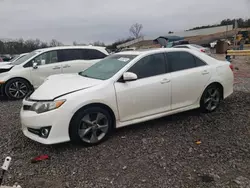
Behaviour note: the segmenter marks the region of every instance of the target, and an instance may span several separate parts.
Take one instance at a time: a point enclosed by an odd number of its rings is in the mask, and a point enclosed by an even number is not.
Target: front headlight
[[[42,113],[56,109],[63,105],[66,100],[55,100],[57,101],[45,102],[37,102],[32,105],[30,110],[33,111],[35,111],[37,113]]]

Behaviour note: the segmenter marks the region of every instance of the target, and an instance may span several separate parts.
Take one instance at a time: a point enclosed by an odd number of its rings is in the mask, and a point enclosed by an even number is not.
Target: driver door
[[[170,75],[166,71],[166,63],[164,54],[160,53],[147,56],[143,58],[134,64],[128,71],[137,74],[138,79],[134,81],[122,82],[116,82],[115,85],[116,94],[118,106],[120,120],[122,122],[144,117],[168,111],[171,109],[171,94]]]
[[[31,75],[32,81],[34,88],[38,88],[44,81],[47,77],[51,75],[58,74],[62,73],[62,69],[61,64],[59,61],[58,63],[57,50],[53,51],[46,52],[38,56],[32,60],[32,63],[37,63],[37,67],[31,69]]]

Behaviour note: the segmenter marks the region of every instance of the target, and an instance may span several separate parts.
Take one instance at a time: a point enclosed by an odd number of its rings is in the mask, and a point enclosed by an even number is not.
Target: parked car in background
[[[179,41],[175,41],[173,42],[173,46],[182,45],[189,44],[189,41],[183,40]]]
[[[231,65],[224,61],[220,61],[196,50],[176,48],[159,48],[154,50],[130,51],[122,52],[108,56],[87,69],[76,74],[65,74],[50,76],[46,80],[38,89],[24,99],[21,111],[21,121],[23,133],[31,139],[44,144],[53,144],[70,141],[87,145],[93,145],[98,144],[106,139],[111,134],[113,129],[162,117],[168,115],[193,109],[200,107],[203,112],[212,112],[217,109],[221,101],[233,93],[233,86],[234,78]]]
[[[11,55],[7,54],[2,54],[1,56],[0,54],[0,58],[4,61],[7,62],[5,61],[10,61],[12,59]]]
[[[17,60],[13,62],[3,63],[3,65],[0,64],[0,93],[7,96],[10,99],[21,99],[25,97],[31,90],[35,89],[41,85],[48,76],[56,74],[67,73],[75,73],[84,70],[97,62],[101,59],[109,55],[109,54],[105,49],[105,47],[87,46],[65,46],[63,47],[59,47],[47,48],[36,50]]]
[[[13,58],[9,61],[13,63],[14,62],[23,57],[27,55],[29,53],[24,53],[17,55],[13,56]]]
[[[188,44],[184,45],[177,45],[172,48],[186,48],[195,50],[201,52],[205,53],[209,55],[211,54],[211,53],[210,49],[199,45],[193,44]]]

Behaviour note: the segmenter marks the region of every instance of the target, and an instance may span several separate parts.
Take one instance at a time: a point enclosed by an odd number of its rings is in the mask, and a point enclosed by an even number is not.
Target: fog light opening
[[[40,131],[40,136],[44,138],[47,138],[49,136],[50,130],[51,127],[43,127],[45,128],[41,128]]]

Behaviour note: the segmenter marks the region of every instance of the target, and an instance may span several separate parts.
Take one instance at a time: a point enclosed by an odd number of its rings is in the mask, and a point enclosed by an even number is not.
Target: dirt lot
[[[24,137],[20,131],[19,114],[21,101],[9,102],[0,100],[0,160],[9,155],[13,158],[11,167],[4,180],[4,184],[11,185],[17,182],[25,188],[45,187],[50,188],[75,187],[79,188],[84,187],[92,188],[97,187],[167,187],[171,188],[178,187],[199,187],[203,188],[210,187],[230,187],[234,188],[241,187],[250,187],[250,94],[246,92],[250,90],[247,74],[250,66],[241,59],[233,62],[238,68],[235,73],[236,77],[235,93],[221,104],[220,108],[212,114],[202,114],[197,110],[192,111],[120,129],[106,142],[98,146],[86,148],[68,143],[54,146],[43,146]],[[31,163],[30,159],[42,154],[48,154],[51,159],[35,164]],[[201,144],[196,144],[197,140],[201,140]],[[245,74],[238,74],[241,70]],[[236,80],[243,80],[241,83]]]

